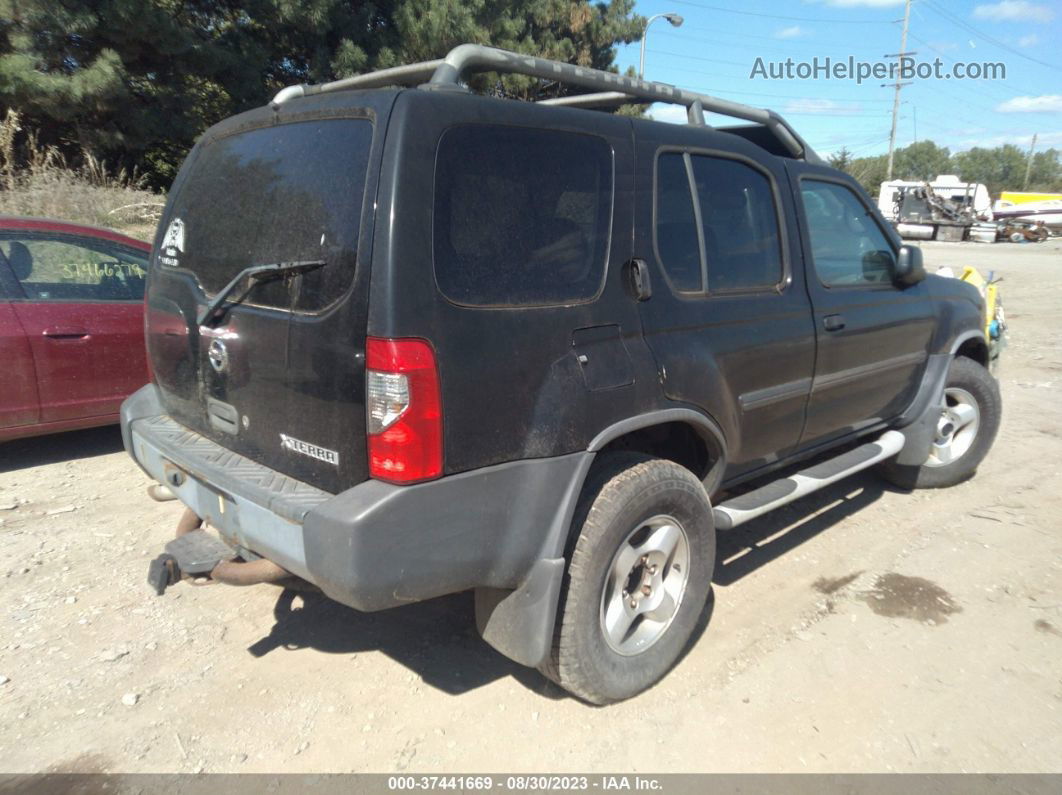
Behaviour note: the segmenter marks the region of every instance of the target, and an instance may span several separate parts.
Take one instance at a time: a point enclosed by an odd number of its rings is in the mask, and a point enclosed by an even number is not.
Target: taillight
[[[408,483],[434,478],[442,474],[442,417],[438,374],[433,349],[427,341],[419,339],[384,339],[369,337],[366,348],[366,400],[369,470],[371,477],[396,483]]]

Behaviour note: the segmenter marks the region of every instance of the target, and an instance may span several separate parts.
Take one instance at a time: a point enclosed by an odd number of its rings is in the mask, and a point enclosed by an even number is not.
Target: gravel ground
[[[1062,300],[1062,243],[1035,245],[925,244],[931,266],[971,264],[1000,273],[1012,332],[1001,375],[1005,409],[1001,434],[976,479],[949,490],[904,495],[867,472],[721,537],[713,601],[703,633],[682,662],[659,686],[631,701],[608,708],[588,707],[493,651],[474,634],[471,597],[465,594],[376,614],[360,614],[322,598],[267,587],[179,586],[157,599],[144,582],[148,562],[171,536],[181,507],[145,497],[146,479],[122,451],[116,427],[0,444],[0,769],[6,772],[617,771],[1062,771]]]

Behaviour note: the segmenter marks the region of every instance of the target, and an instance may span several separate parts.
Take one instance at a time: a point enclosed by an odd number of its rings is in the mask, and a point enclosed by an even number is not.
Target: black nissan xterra
[[[281,92],[269,106],[226,120],[203,134],[175,181],[155,243],[146,296],[146,335],[155,380],[124,402],[121,427],[129,454],[190,509],[149,575],[158,592],[187,575],[245,584],[301,577],[337,601],[368,612],[474,588],[477,627],[489,644],[592,703],[606,703],[634,695],[656,682],[678,658],[707,604],[717,534],[875,463],[892,482],[909,488],[948,486],[971,476],[993,441],[1002,411],[997,383],[990,374],[981,295],[962,281],[924,274],[920,250],[902,244],[855,181],[824,164],[777,114],[662,85],[465,44],[444,59]],[[474,95],[462,86],[476,72],[519,73],[575,86],[590,93],[532,103]],[[688,108],[689,125],[673,125],[590,110],[631,101],[677,103]],[[705,111],[743,120],[719,129],[704,124]]]

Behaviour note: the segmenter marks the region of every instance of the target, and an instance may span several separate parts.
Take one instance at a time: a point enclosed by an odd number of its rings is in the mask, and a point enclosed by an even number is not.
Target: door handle
[[[78,327],[56,326],[46,328],[43,332],[44,336],[55,339],[79,339],[88,337],[89,333],[86,329]]]
[[[839,314],[825,315],[823,321],[824,328],[828,331],[835,331],[845,328],[845,320],[843,316]]]
[[[650,298],[652,294],[652,290],[649,269],[645,260],[634,258],[626,263],[629,290],[634,298],[639,301],[644,301]]]

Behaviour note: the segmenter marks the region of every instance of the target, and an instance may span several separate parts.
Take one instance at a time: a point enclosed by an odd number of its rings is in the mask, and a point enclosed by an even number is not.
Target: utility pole
[[[1030,179],[1034,149],[1038,135],[1035,132],[1031,141],[1027,158],[1027,165],[1023,185],[1023,190],[1027,190]]]
[[[901,87],[906,84],[901,82],[899,70],[903,63],[903,59],[907,55],[906,46],[910,12],[911,0],[906,0],[905,5],[900,51],[897,55],[898,61],[898,71],[896,77],[895,90],[889,146],[887,172],[886,180],[892,180],[896,132],[900,101]]]
[[[914,142],[918,143],[917,128],[917,107],[912,104],[913,124],[913,132]]]

